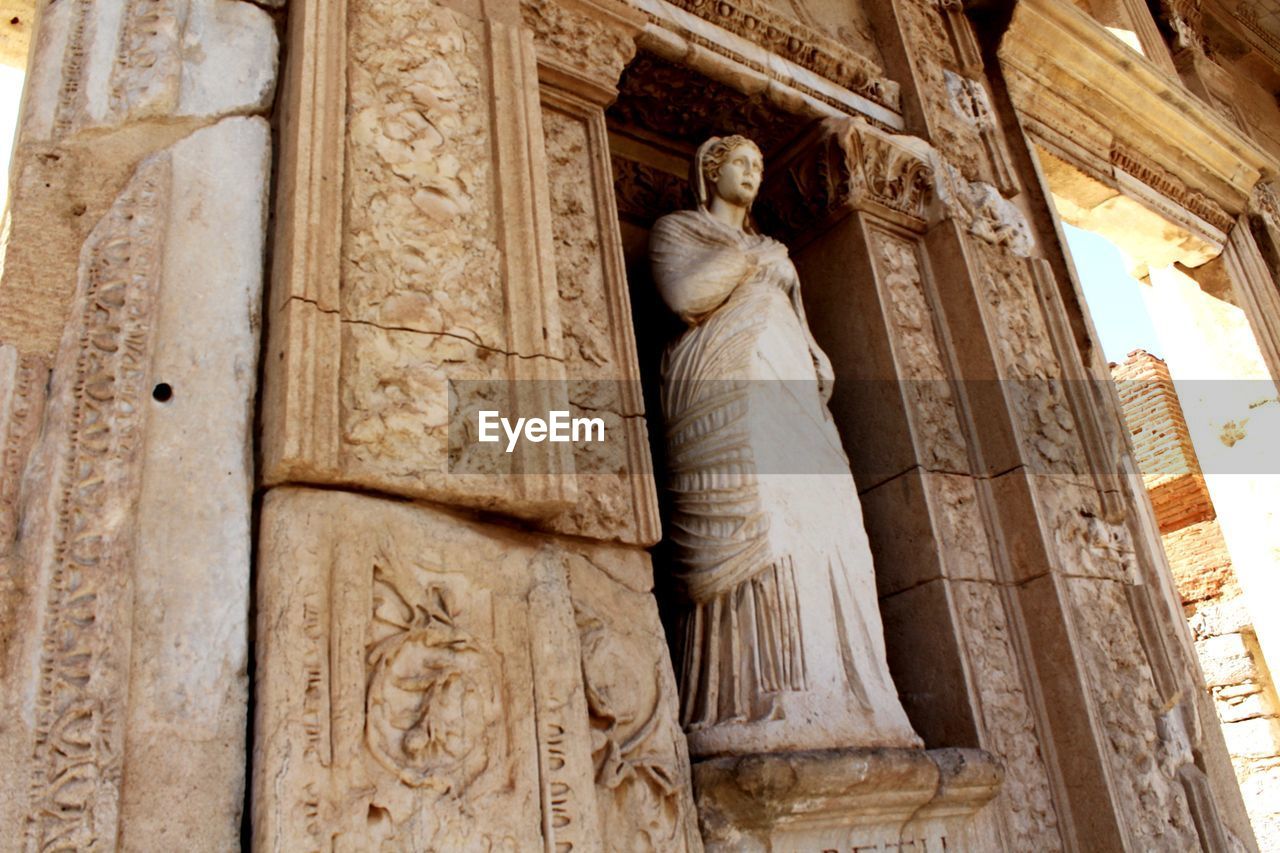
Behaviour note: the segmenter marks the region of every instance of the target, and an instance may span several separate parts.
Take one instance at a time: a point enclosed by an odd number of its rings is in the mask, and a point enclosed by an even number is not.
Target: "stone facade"
[[[1037,850],[1258,849],[1214,704],[1247,698],[1239,681],[1205,684],[1133,451],[1056,219],[1131,229],[1151,269],[1177,262],[1230,289],[1271,377],[1280,376],[1280,220],[1264,177],[1280,173],[1280,30],[1271,7],[1018,0],[1004,5],[927,0],[132,0],[39,2],[14,163],[0,310],[0,850],[429,850],[968,849]],[[913,735],[878,744],[840,735],[797,752],[782,718],[767,753],[688,747],[669,642],[679,613],[668,488],[682,463],[664,446],[659,363],[678,330],[658,298],[646,246],[658,218],[691,205],[685,177],[702,141],[734,133],[754,139],[765,163],[752,220],[789,253],[809,327],[835,378],[826,422],[848,459],[869,551],[858,609],[881,613],[885,661]],[[603,422],[603,442],[525,441],[509,453],[479,440],[485,410],[528,419],[561,410]],[[846,632],[852,609],[828,606],[824,627]],[[1205,626],[1201,645],[1233,633]]]

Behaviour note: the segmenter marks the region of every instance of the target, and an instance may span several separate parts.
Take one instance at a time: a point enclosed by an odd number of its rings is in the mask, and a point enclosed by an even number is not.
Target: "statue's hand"
[[[829,359],[821,350],[814,348],[812,354],[815,366],[818,384],[819,396],[824,404],[828,403],[832,395],[834,387],[834,372]]]

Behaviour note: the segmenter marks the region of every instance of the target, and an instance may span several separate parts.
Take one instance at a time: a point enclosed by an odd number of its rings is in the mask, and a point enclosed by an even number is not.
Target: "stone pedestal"
[[[909,850],[924,853],[947,850],[1000,850],[995,823],[984,816],[983,807],[997,794],[1004,772],[990,753],[974,749],[877,749],[859,748],[720,758],[697,763],[693,769],[695,794],[704,842],[708,851],[838,851],[844,853]]]

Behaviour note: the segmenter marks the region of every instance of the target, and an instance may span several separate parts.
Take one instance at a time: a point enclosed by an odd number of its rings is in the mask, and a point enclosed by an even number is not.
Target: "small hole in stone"
[[[168,402],[173,397],[173,391],[171,387],[168,383],[159,383],[153,389],[152,395],[155,400],[162,403]]]
[[[10,19],[10,24],[16,26],[21,23],[20,18],[21,17],[15,16]]]

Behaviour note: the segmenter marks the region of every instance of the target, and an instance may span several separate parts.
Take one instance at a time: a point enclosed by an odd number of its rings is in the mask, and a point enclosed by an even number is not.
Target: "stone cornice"
[[[1233,215],[1243,210],[1251,190],[1262,174],[1275,171],[1274,162],[1256,145],[1178,82],[1114,37],[1077,7],[1060,0],[1021,0],[999,52],[1002,62],[1016,71],[1023,82],[1012,92],[1018,109],[1051,126],[1069,128],[1080,123],[1068,115],[1055,115],[1064,101],[1083,118],[1106,127],[1112,135],[1112,144],[1150,156],[1152,172],[1173,175],[1192,192],[1198,190]],[[1055,92],[1056,98],[1043,98],[1044,92]]]

